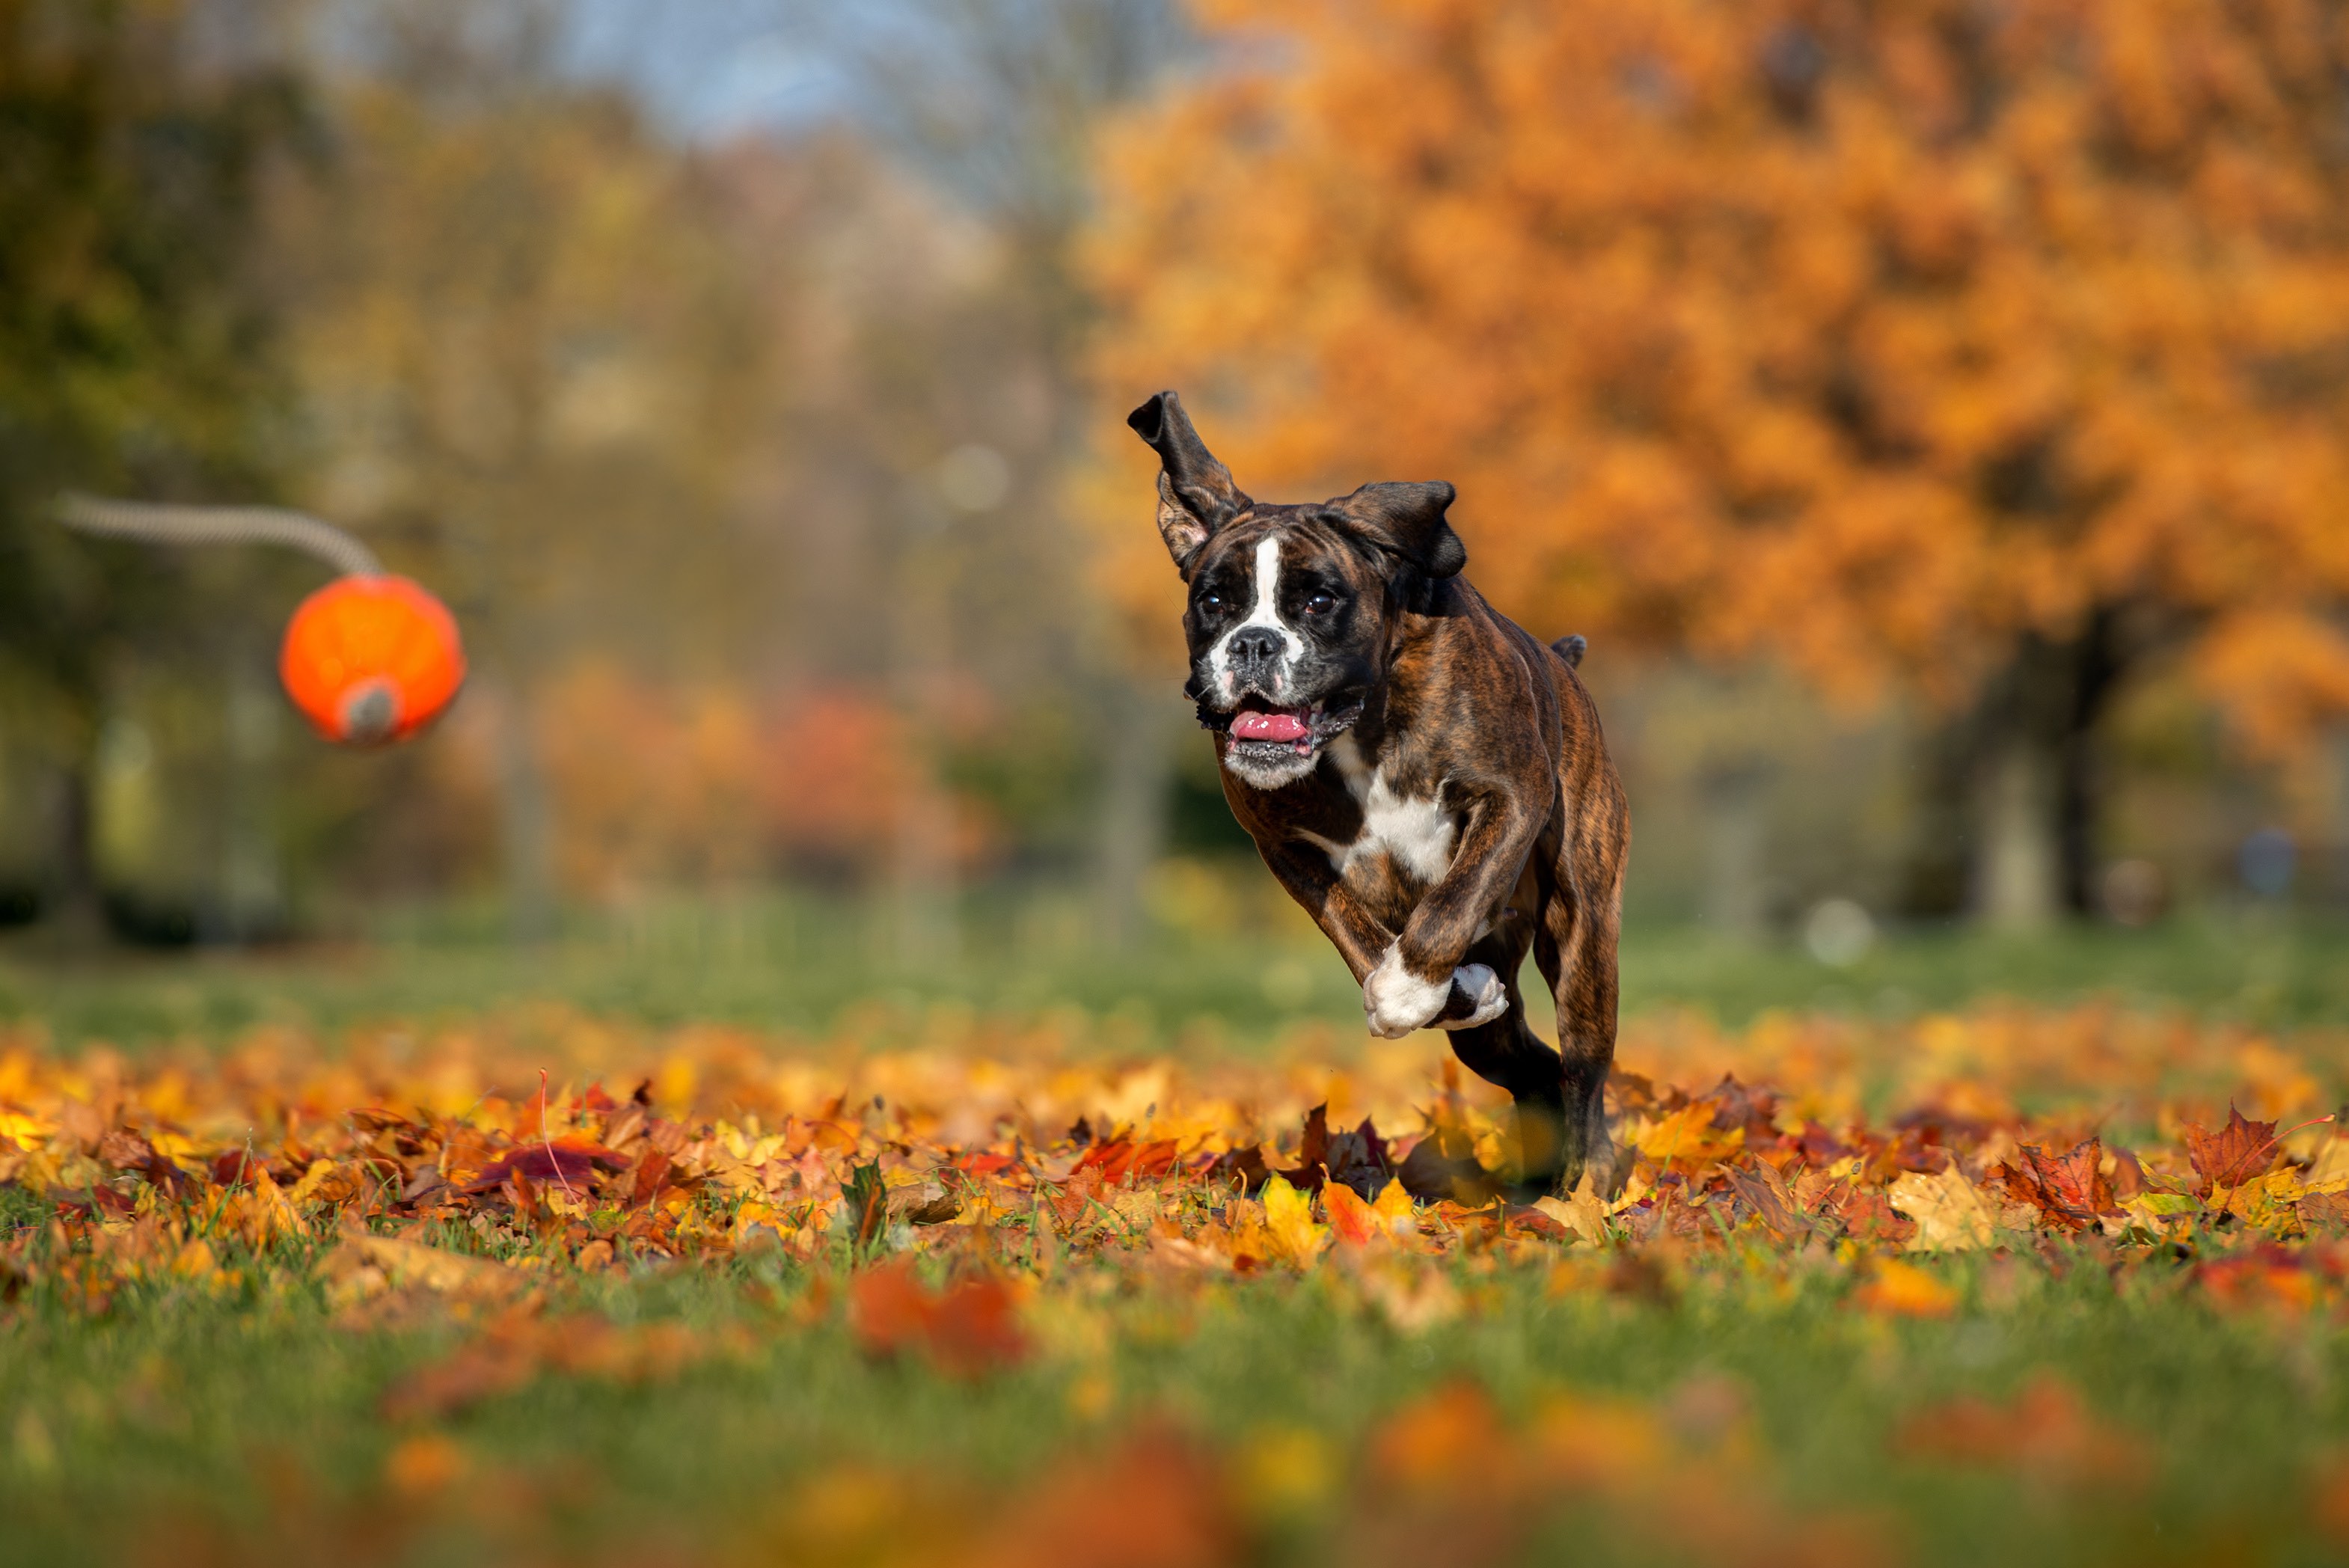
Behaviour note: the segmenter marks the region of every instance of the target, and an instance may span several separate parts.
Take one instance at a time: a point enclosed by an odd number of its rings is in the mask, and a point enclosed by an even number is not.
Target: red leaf
[[[649,1203],[657,1197],[668,1173],[671,1162],[667,1155],[657,1149],[647,1148],[637,1163],[631,1200],[636,1203]]]
[[[2248,1121],[2230,1102],[2228,1125],[2214,1136],[2198,1124],[2188,1124],[2184,1132],[2193,1167],[2205,1180],[2204,1193],[2215,1186],[2234,1188],[2266,1171],[2276,1153],[2274,1121]]]
[[[467,1194],[477,1195],[494,1191],[511,1176],[519,1175],[537,1183],[585,1185],[598,1167],[616,1171],[627,1170],[629,1159],[600,1145],[565,1140],[552,1144],[537,1142],[514,1150],[495,1161],[462,1189]]]
[[[263,1161],[240,1149],[228,1151],[215,1158],[212,1163],[210,1174],[213,1184],[222,1187],[232,1187],[251,1180],[263,1170]]]
[[[2023,1146],[2021,1165],[2002,1164],[1996,1170],[2011,1196],[2037,1207],[2048,1221],[2069,1230],[2081,1230],[2094,1224],[2098,1214],[2118,1212],[2110,1183],[2101,1170],[2103,1150],[2099,1139],[2093,1137],[2061,1157],[2051,1157],[2038,1145]]]
[[[1174,1140],[1162,1140],[1137,1145],[1126,1140],[1093,1145],[1079,1161],[1073,1171],[1098,1170],[1104,1186],[1114,1186],[1127,1179],[1160,1176],[1174,1165],[1179,1144]]]

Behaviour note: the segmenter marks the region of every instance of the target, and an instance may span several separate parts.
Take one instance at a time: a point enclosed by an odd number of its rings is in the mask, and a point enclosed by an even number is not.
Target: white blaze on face
[[[1228,700],[1237,696],[1237,679],[1229,665],[1229,645],[1237,635],[1252,631],[1270,630],[1279,637],[1283,650],[1271,673],[1272,690],[1268,695],[1278,698],[1284,696],[1292,681],[1295,664],[1306,650],[1302,637],[1279,618],[1278,593],[1281,568],[1279,534],[1275,533],[1259,542],[1254,552],[1254,601],[1248,619],[1221,635],[1209,653],[1209,665],[1222,696]]]

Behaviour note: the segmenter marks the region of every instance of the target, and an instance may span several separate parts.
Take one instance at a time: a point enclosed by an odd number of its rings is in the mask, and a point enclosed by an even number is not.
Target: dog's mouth
[[[1247,694],[1228,713],[1200,706],[1199,719],[1204,727],[1227,733],[1231,744],[1267,756],[1288,753],[1300,757],[1309,756],[1352,725],[1361,713],[1363,703],[1359,697],[1304,705],[1277,706],[1257,694]]]

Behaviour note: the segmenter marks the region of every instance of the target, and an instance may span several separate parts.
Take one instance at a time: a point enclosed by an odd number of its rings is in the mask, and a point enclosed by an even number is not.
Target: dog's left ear
[[[1456,494],[1451,483],[1437,481],[1423,483],[1382,482],[1365,485],[1334,504],[1371,544],[1409,562],[1430,579],[1448,578],[1461,572],[1468,561],[1464,545],[1444,517]]]
[[[1251,498],[1238,489],[1227,469],[1204,445],[1173,390],[1156,395],[1129,414],[1127,423],[1160,457],[1158,525],[1169,552],[1186,577],[1199,551],[1216,530],[1254,504]]]

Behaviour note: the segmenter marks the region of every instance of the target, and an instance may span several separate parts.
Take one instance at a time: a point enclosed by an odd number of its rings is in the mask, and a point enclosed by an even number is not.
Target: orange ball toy
[[[280,677],[291,700],[328,739],[361,745],[403,740],[445,710],[463,682],[466,665],[456,622],[441,602],[409,578],[388,575],[347,575],[319,590],[302,602],[288,626],[280,654]]]

